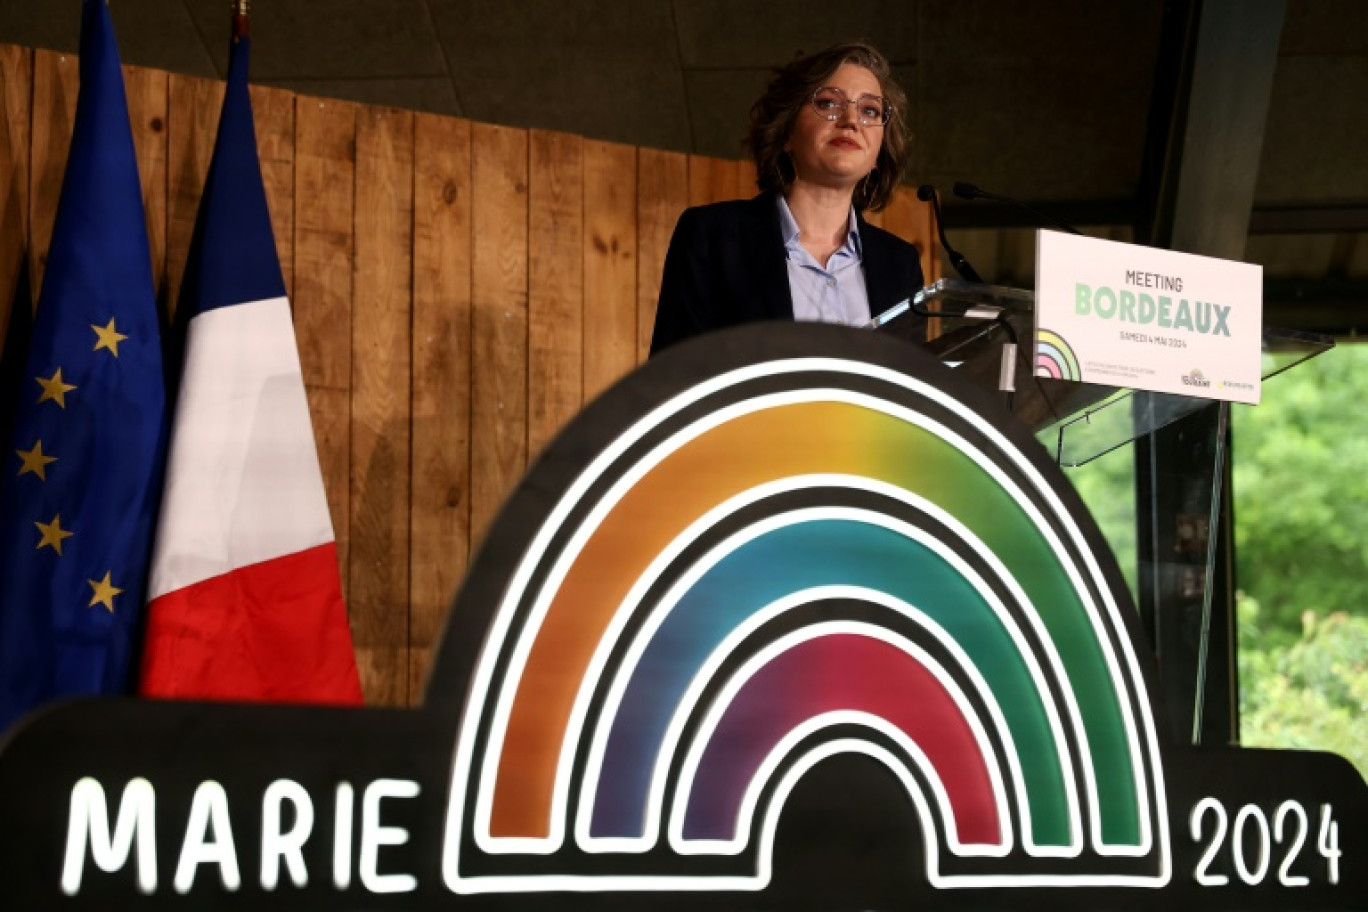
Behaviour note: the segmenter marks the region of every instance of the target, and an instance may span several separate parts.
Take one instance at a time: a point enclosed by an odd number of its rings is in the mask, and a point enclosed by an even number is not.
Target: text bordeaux
[[[1176,302],[1168,295],[1153,296],[1144,292],[1134,292],[1127,289],[1117,290],[1104,285],[1090,286],[1084,283],[1076,283],[1075,310],[1079,315],[1094,315],[1102,319],[1138,325],[1151,325],[1166,329],[1189,331],[1205,335],[1231,337],[1228,321],[1231,307],[1181,298]]]

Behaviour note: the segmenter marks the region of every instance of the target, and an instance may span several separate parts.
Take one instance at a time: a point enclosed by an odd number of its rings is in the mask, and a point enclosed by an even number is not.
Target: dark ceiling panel
[[[253,81],[310,94],[461,116],[515,126],[547,128],[658,148],[738,158],[748,110],[773,68],[794,55],[858,36],[871,39],[894,60],[896,78],[910,94],[909,120],[914,136],[910,180],[936,182],[946,193],[954,180],[970,180],[1002,193],[1044,202],[1049,211],[1087,224],[1133,216],[1150,92],[1158,62],[1157,42],[1166,0],[619,0],[258,0],[253,5]],[[1267,261],[1271,275],[1313,262],[1361,275],[1367,251],[1360,235],[1368,221],[1368,116],[1368,4],[1361,0],[1290,0],[1279,53],[1252,225],[1253,233],[1333,235],[1328,258],[1274,237],[1250,247],[1250,259]],[[222,78],[228,53],[229,0],[110,0],[122,57],[130,65]],[[75,52],[80,7],[76,0],[0,0],[0,42]],[[957,229],[1023,224],[1009,209],[951,202],[946,220]]]
[[[1347,259],[1345,270],[1348,275],[1357,277],[1368,278],[1368,232],[1348,236],[1352,241],[1352,246]],[[1368,298],[1363,302],[1368,306]]]
[[[688,120],[671,12],[667,0],[606,4],[583,0],[537,0],[513,4],[496,0],[428,0],[463,110],[474,119],[516,126],[532,126],[576,132],[590,137],[671,149],[689,149]]]
[[[77,48],[81,8],[76,4],[0,2],[0,41],[66,52],[75,52]],[[114,17],[116,34],[123,30],[124,13]]]
[[[924,61],[919,72],[924,87],[917,127],[920,161],[914,163],[913,179],[948,186],[957,180],[967,180],[1000,193],[1033,200],[1115,199],[1133,197],[1140,166],[1150,74],[1145,70],[1125,70],[1115,66],[1094,67],[1058,60],[989,60],[964,57]]]
[[[1078,0],[1050,3],[1044,16],[1040,4],[945,0],[923,0],[917,130],[919,161],[914,164],[914,178],[948,186],[956,180],[967,180],[1004,194],[1038,200],[1124,199],[1135,196],[1163,6],[1156,2],[1096,3]]]
[[[763,91],[771,76],[770,71],[762,69],[708,69],[685,71],[685,81],[695,151],[701,154],[727,158],[741,158],[747,155],[741,145],[747,128],[750,107]]]
[[[827,0],[793,0],[783,3],[750,3],[733,0],[675,0],[674,13],[684,68],[771,68],[792,59],[797,53],[810,53],[841,41],[870,40],[895,64],[915,61],[918,3],[912,0],[845,0],[836,4]]]
[[[214,66],[185,7],[179,0],[116,0],[111,5],[111,16],[123,63],[199,76],[215,76]],[[75,53],[79,44],[80,4],[76,2],[5,0],[0,5],[0,41]],[[225,45],[227,40],[229,16],[227,4],[214,3],[214,8],[219,11]]]
[[[1075,61],[1086,62],[1089,71],[1108,63],[1127,73],[1141,67],[1150,70],[1165,4],[1159,0],[1050,0],[1046,3],[1003,0],[920,0],[921,42],[920,59]]]
[[[1300,201],[1349,200],[1368,201],[1368,86],[1368,56],[1336,56],[1283,57],[1275,72],[1256,198],[1260,204]],[[1359,8],[1368,16],[1368,6]]]
[[[318,80],[381,79],[446,75],[446,62],[435,36],[425,0],[260,0],[251,6],[252,34],[252,77],[257,80],[313,79]],[[231,4],[217,0],[185,0],[192,17],[221,74],[226,71],[231,19]]]
[[[1244,256],[1247,260],[1260,263],[1270,273],[1281,277],[1312,278],[1332,272],[1335,260],[1337,236],[1317,234],[1301,235],[1255,236],[1248,238]]]
[[[1294,0],[1288,4],[1279,54],[1283,56],[1307,54],[1340,54],[1361,55],[1368,54],[1368,9],[1362,0]]]

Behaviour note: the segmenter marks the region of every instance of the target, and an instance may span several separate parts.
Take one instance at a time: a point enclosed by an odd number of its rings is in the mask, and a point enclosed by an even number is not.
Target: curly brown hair
[[[911,146],[905,118],[907,96],[892,78],[888,60],[875,48],[867,42],[850,42],[836,45],[810,55],[802,56],[779,68],[763,94],[750,109],[750,124],[745,143],[755,161],[757,186],[763,191],[783,194],[794,179],[792,160],[784,148],[797,118],[808,104],[813,92],[820,87],[844,64],[854,64],[869,70],[879,81],[882,95],[891,106],[891,117],[885,129],[874,171],[862,181],[855,195],[855,205],[862,210],[880,211],[887,205],[902,178]]]

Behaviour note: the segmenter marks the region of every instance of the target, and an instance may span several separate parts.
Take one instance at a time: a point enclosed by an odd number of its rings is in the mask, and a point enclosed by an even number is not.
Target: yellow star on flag
[[[103,348],[111,351],[114,356],[118,358],[118,344],[129,337],[116,331],[114,318],[111,319],[106,327],[99,327],[92,324],[91,327],[99,338],[92,351],[97,351]]]
[[[42,443],[39,439],[30,451],[16,450],[16,454],[20,457],[22,464],[18,474],[20,476],[31,472],[37,475],[40,480],[45,480],[45,468],[49,463],[56,462],[58,458],[45,455],[42,450]]]
[[[55,372],[51,378],[44,378],[40,377],[34,378],[44,390],[37,403],[51,400],[55,401],[60,407],[65,408],[65,394],[77,388],[75,385],[68,384],[63,381],[61,368],[57,368]]]
[[[88,607],[93,607],[98,604],[103,604],[112,615],[114,610],[113,601],[114,597],[122,593],[122,589],[112,585],[110,572],[107,571],[103,579],[99,581],[88,580],[89,585],[91,585],[94,593]]]
[[[62,552],[62,542],[67,538],[71,537],[75,534],[60,527],[60,514],[57,514],[50,524],[46,524],[36,521],[35,526],[41,531],[42,537],[35,550],[48,546],[52,547],[60,556]]]

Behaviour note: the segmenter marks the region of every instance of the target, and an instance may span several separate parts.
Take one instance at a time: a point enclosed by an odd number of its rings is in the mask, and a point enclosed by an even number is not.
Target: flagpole
[[[249,33],[249,14],[250,0],[233,0],[232,40],[235,42],[247,37]]]

